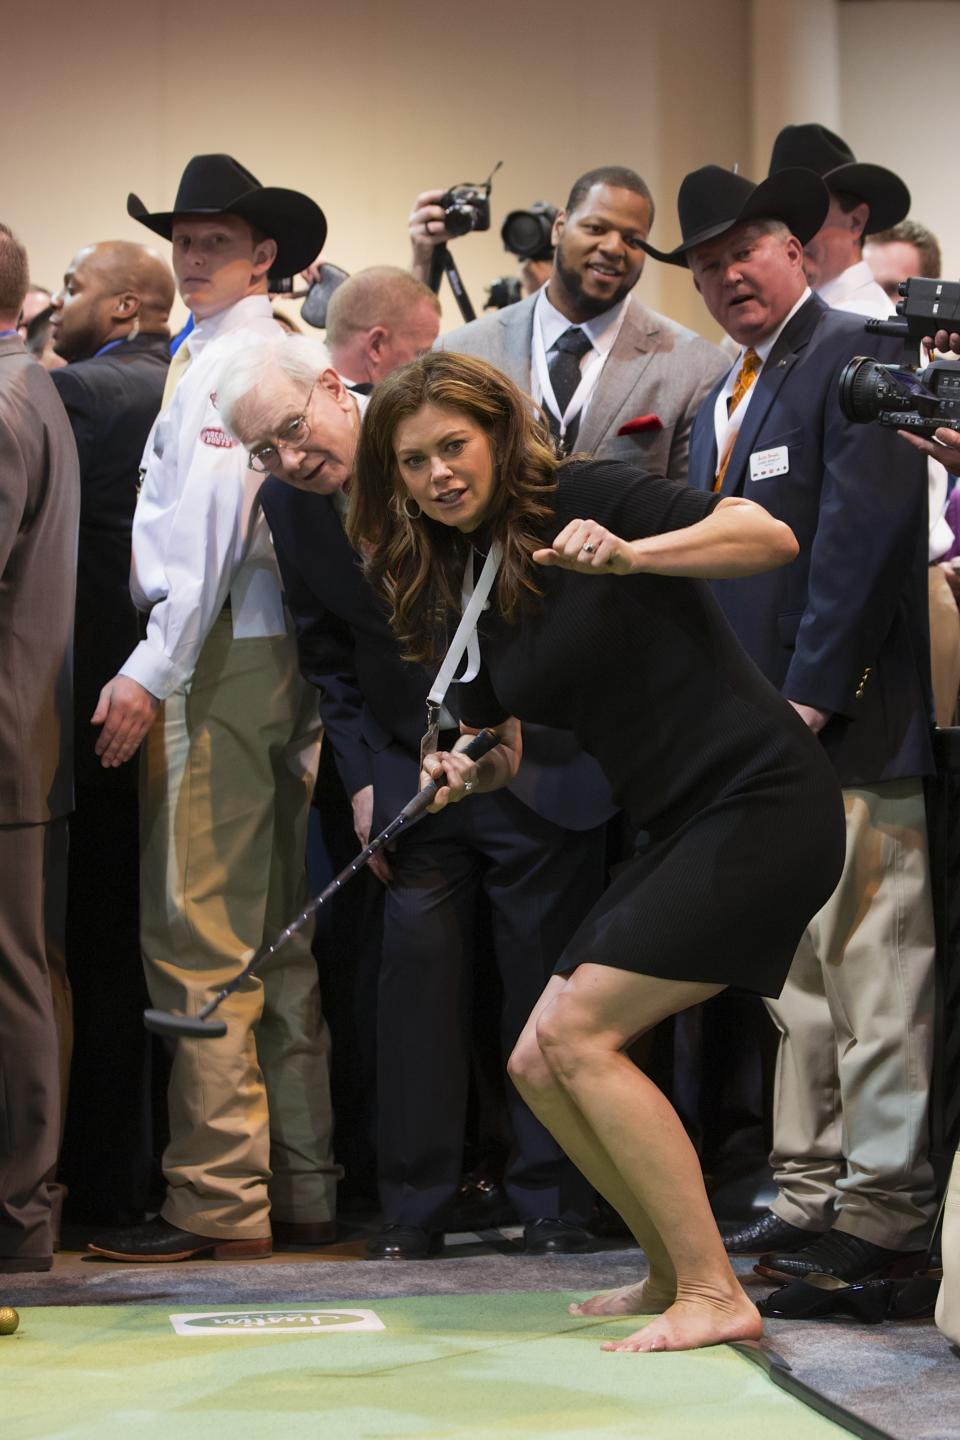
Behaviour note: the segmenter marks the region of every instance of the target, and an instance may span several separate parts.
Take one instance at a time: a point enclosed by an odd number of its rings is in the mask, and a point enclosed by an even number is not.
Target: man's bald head
[[[158,253],[146,245],[113,239],[84,247],[76,254],[65,272],[63,286],[53,298],[52,326],[55,352],[71,362],[91,357],[106,344],[138,334],[167,334],[167,320],[176,294],[173,273]]]

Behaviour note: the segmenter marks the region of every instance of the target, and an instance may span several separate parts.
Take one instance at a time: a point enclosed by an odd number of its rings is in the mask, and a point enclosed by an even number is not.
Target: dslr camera
[[[466,183],[451,188],[440,197],[438,204],[443,208],[445,228],[450,236],[458,237],[474,231],[489,230],[491,221],[490,206],[490,181],[482,185]]]
[[[940,426],[960,429],[960,361],[938,360],[921,369],[908,363],[923,339],[941,329],[960,331],[960,283],[912,277],[898,286],[902,299],[896,305],[896,315],[887,320],[869,319],[865,322],[865,332],[903,338],[905,358],[901,366],[884,364],[868,356],[855,357],[844,367],[839,380],[839,403],[845,418],[856,423],[875,422],[930,438]]]

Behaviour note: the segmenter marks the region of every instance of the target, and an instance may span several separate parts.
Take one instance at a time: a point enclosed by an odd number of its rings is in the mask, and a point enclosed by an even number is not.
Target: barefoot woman
[[[789,562],[797,552],[792,532],[748,500],[724,499],[642,474],[619,462],[556,461],[526,397],[484,361],[438,352],[404,368],[377,387],[363,426],[349,524],[409,655],[437,664],[458,616],[465,567],[478,568],[496,540],[504,555],[480,629],[481,669],[474,682],[457,688],[464,728],[496,727],[503,742],[476,766],[457,753],[428,756],[426,771],[447,777],[437,807],[506,783],[519,761],[521,719],[571,730],[603,766],[618,799],[649,837],[571,939],[510,1060],[510,1074],[526,1100],[585,1174],[628,1223],[649,1261],[648,1281],[572,1308],[582,1314],[663,1314],[612,1349],[684,1349],[760,1334],[760,1318],[730,1270],[709,1206],[696,1156],[670,1103],[623,1052],[634,1039],[661,1020],[734,984],[764,995],[778,994],[804,926],[837,884],[843,855],[843,815],[837,785],[814,737],[741,652],[702,579],[754,573]]]

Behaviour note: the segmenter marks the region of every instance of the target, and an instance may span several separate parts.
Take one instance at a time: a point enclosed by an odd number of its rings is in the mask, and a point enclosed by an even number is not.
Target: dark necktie
[[[560,438],[560,421],[581,381],[580,359],[593,348],[591,340],[580,327],[570,327],[559,337],[551,351],[548,362],[549,374],[559,414],[555,415],[546,405],[551,430],[555,438]],[[564,447],[569,453],[579,428],[579,413],[569,421],[564,439]]]
[[[367,396],[372,394],[374,387],[373,383],[369,382],[348,383],[346,388],[354,393]]]

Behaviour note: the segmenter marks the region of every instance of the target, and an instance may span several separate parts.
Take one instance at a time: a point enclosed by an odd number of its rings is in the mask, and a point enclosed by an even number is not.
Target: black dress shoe
[[[833,1229],[805,1247],[786,1254],[773,1251],[762,1255],[754,1268],[759,1275],[787,1280],[802,1279],[812,1272],[832,1276],[851,1284],[885,1276],[898,1268],[907,1273],[916,1268],[923,1260],[923,1252],[903,1252],[882,1247],[853,1235]]]
[[[901,1279],[876,1279],[850,1284],[834,1276],[811,1272],[803,1279],[792,1281],[758,1303],[758,1310],[765,1318],[810,1319],[846,1315],[870,1325],[889,1319],[930,1318],[934,1313],[941,1275],[928,1272]]]
[[[443,1237],[441,1233],[427,1231],[418,1227],[393,1224],[385,1226],[367,1245],[367,1255],[369,1259],[403,1260],[421,1260],[437,1254],[442,1247]]]
[[[551,1218],[539,1218],[525,1224],[523,1234],[523,1253],[527,1255],[538,1255],[584,1253],[592,1248],[592,1237],[585,1229]]]
[[[329,1245],[337,1240],[337,1229],[335,1220],[310,1222],[306,1221],[297,1222],[272,1220],[271,1223],[274,1245],[286,1249],[308,1248]]]
[[[808,1230],[794,1226],[783,1220],[772,1211],[768,1211],[759,1218],[739,1227],[721,1232],[724,1247],[728,1254],[760,1254],[776,1249],[778,1253],[786,1253],[807,1246],[826,1232]]]
[[[890,1303],[889,1293],[882,1288],[892,1282],[874,1281],[850,1284],[832,1275],[811,1272],[806,1278],[792,1281],[758,1302],[758,1311],[766,1318],[789,1319],[814,1319],[846,1315],[869,1324],[880,1323],[887,1315]]]
[[[49,1271],[52,1267],[53,1263],[53,1256],[6,1256],[0,1255],[0,1274],[4,1274]]]
[[[117,1261],[128,1262],[176,1262],[209,1255],[216,1260],[266,1257],[272,1253],[272,1242],[270,1236],[233,1239],[206,1237],[182,1230],[165,1221],[160,1215],[151,1220],[130,1229],[106,1233],[98,1236],[88,1244],[88,1251]]]

